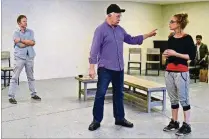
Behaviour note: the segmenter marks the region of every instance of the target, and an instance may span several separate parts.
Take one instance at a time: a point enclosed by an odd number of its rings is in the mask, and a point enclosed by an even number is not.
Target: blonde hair
[[[182,13],[180,14],[176,14],[173,16],[177,19],[177,23],[179,23],[182,30],[183,29],[187,26],[188,22],[189,24],[188,18],[188,14],[186,13]]]

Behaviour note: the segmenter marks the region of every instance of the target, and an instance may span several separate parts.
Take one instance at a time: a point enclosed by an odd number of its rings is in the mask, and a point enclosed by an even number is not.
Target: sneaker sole
[[[190,132],[191,133],[183,134],[179,134],[177,133],[174,135],[179,136],[186,136],[192,133]]]
[[[37,101],[41,101],[41,99],[37,99],[31,98],[33,100]]]
[[[10,102],[8,103],[12,104],[16,104],[18,103]]]
[[[9,99],[9,103],[12,104],[17,104],[17,102],[11,102]]]
[[[173,128],[170,130],[163,129],[163,131],[168,132],[170,132],[178,130],[178,129]]]

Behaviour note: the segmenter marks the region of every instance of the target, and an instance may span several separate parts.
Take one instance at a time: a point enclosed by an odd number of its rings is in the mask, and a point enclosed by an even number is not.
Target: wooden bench
[[[156,83],[156,82],[143,79],[129,75],[125,75],[124,78],[124,85],[126,85],[128,86],[128,90],[126,87],[124,95],[124,99],[126,99],[129,101],[133,101],[138,104],[142,106],[145,105],[147,108],[147,112],[149,113],[153,107],[158,106],[162,106],[162,108],[163,112],[166,108],[166,89],[165,85],[163,85]],[[162,92],[163,97],[162,100],[159,99],[151,96],[153,92]],[[142,90],[147,92],[147,94],[139,93],[141,92],[136,91],[136,89]],[[131,91],[131,88],[133,88],[133,91]]]
[[[77,80],[78,80],[79,85],[78,89],[79,87],[79,94],[78,92],[79,96],[79,99],[81,99],[81,95],[84,95],[84,101],[85,101],[89,98],[91,98],[95,96],[96,88],[88,88],[88,85],[92,84],[96,84],[98,80],[97,78],[93,79],[92,80],[89,76],[85,76],[81,78],[77,77],[74,78]],[[112,88],[108,88],[106,95],[107,96],[112,96]],[[82,84],[84,84],[83,90],[82,88]]]
[[[130,101],[131,101],[142,106],[146,106],[147,108],[147,112],[149,113],[153,107],[158,106],[162,106],[162,110],[164,111],[166,107],[166,88],[165,86],[152,81],[150,81],[129,75],[126,75],[125,73],[124,77],[124,99]],[[91,77],[85,76],[87,77],[78,78],[80,77],[75,77],[76,81],[77,79],[79,83],[79,100],[81,97],[81,95],[84,95],[84,101],[85,101],[90,97],[94,97],[95,95],[96,88],[88,88],[87,86],[88,84],[97,83],[97,78],[93,79],[89,78]],[[151,94],[154,92],[162,92],[163,94],[163,99],[161,100],[157,98],[151,96]],[[112,88],[109,88],[107,91],[106,96],[112,96]],[[136,89],[142,90],[147,92],[147,94],[139,93],[141,92],[136,91]],[[82,82],[84,85],[84,89],[82,89],[82,85],[81,87]],[[130,89],[133,88],[133,91]],[[128,88],[125,87],[126,86],[128,86]]]

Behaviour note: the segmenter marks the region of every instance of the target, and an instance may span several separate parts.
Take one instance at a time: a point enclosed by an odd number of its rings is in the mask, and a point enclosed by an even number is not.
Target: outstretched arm
[[[132,36],[129,34],[124,30],[124,42],[126,42],[128,44],[137,45],[138,44],[139,45],[143,43],[143,39],[144,40],[148,38],[156,35],[156,30],[154,30],[151,32],[143,35],[133,36]]]

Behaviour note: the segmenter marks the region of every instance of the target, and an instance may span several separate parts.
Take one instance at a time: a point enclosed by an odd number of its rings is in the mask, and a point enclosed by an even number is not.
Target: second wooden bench
[[[128,100],[129,101],[133,101],[133,102],[138,104],[142,106],[145,105],[147,109],[148,114],[149,113],[153,107],[158,106],[162,106],[162,108],[163,112],[166,108],[166,89],[165,85],[162,85],[153,81],[145,80],[146,79],[141,79],[137,77],[129,75],[125,75],[124,78],[124,85],[126,85],[129,87],[125,89],[124,95],[124,99]],[[162,99],[159,99],[155,97],[151,96],[153,92],[161,92],[163,97]],[[141,90],[146,91],[147,94],[139,93],[141,92],[135,90],[137,89]],[[133,88],[133,90],[130,89]]]

